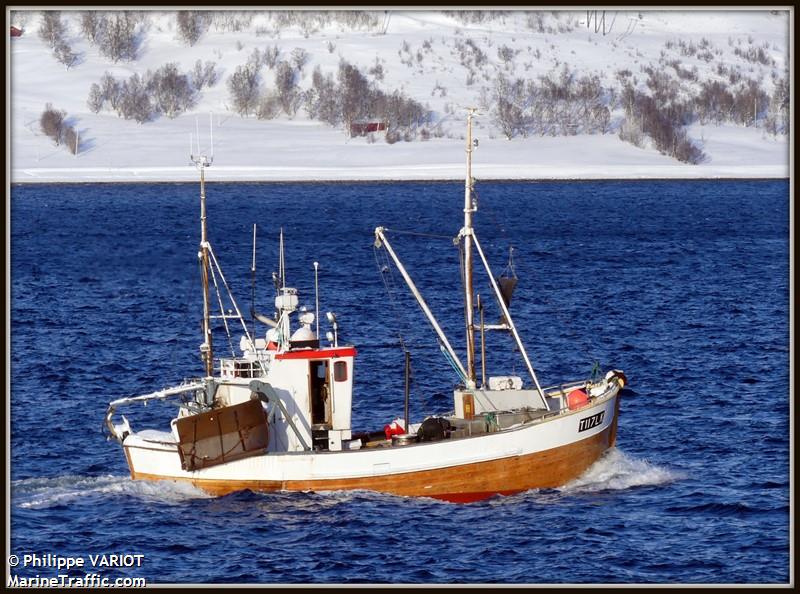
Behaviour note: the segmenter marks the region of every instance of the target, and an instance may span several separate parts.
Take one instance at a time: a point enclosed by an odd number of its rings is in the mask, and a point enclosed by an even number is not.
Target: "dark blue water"
[[[460,505],[359,492],[346,494],[237,494],[213,499],[190,487],[129,481],[121,448],[100,434],[108,401],[157,389],[202,372],[199,357],[198,190],[196,185],[132,185],[16,186],[11,192],[11,553],[82,555],[119,552],[145,554],[141,569],[105,571],[105,576],[139,575],[152,582],[321,583],[364,582],[458,583],[780,583],[789,581],[789,189],[787,181],[660,181],[652,182],[520,183],[479,184],[478,234],[497,272],[504,268],[512,244],[519,283],[511,308],[544,384],[588,376],[595,361],[624,370],[632,383],[622,402],[617,446],[580,479],[562,488]],[[341,339],[358,345],[354,429],[376,429],[402,413],[402,337],[413,351],[412,417],[448,410],[453,377],[433,335],[396,275],[380,274],[371,231],[377,226],[451,236],[458,231],[464,193],[461,184],[247,185],[209,183],[210,240],[242,308],[250,309],[251,224],[259,224],[257,308],[270,312],[270,274],[276,267],[278,229],[286,230],[288,278],[313,310],[313,261],[319,261],[322,309],[338,312]],[[449,239],[394,234],[393,243],[454,342],[463,343],[457,250]],[[492,373],[523,373],[507,343],[492,342]],[[151,417],[167,419],[174,411],[154,404],[134,418],[135,428]],[[18,575],[55,574],[24,567]],[[226,340],[218,333],[215,344],[224,351]]]

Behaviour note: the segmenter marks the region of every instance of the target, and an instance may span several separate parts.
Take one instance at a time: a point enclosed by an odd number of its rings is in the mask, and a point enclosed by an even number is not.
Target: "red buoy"
[[[586,392],[580,389],[576,389],[568,394],[567,399],[567,403],[570,410],[576,410],[585,406],[589,403],[589,398]]]

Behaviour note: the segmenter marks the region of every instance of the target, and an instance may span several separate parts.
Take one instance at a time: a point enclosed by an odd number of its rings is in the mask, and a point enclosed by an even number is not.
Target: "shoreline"
[[[625,178],[478,178],[475,182],[501,183],[534,183],[557,182],[561,183],[614,182],[652,182],[656,181],[693,182],[722,181],[789,181],[792,176],[787,176],[689,177],[647,177]],[[319,179],[307,180],[295,179],[275,180],[207,179],[205,183],[234,183],[248,185],[297,184],[348,184],[352,185],[414,183],[448,184],[453,183],[463,183],[463,179],[453,178],[427,179],[411,179],[407,178],[395,179],[384,178],[378,179]],[[178,180],[164,180],[120,179],[118,180],[89,180],[79,181],[33,180],[8,182],[9,187],[42,185],[131,184],[147,185],[152,184],[197,184],[197,180],[184,179]]]
[[[787,180],[791,179],[791,168],[773,165],[742,168],[724,167],[693,172],[690,166],[678,166],[647,171],[640,167],[633,166],[635,173],[624,171],[625,167],[578,167],[559,173],[544,173],[545,167],[511,168],[524,170],[515,174],[502,167],[487,167],[483,173],[479,168],[472,168],[475,181],[500,183],[523,182],[573,182],[634,181]],[[451,171],[443,172],[441,167],[419,167],[403,172],[394,167],[395,171],[383,173],[376,171],[390,168],[375,167],[368,171],[351,168],[228,168],[211,166],[206,172],[206,182],[258,184],[284,183],[301,184],[322,183],[326,184],[393,183],[441,183],[464,182],[463,166],[446,167]],[[25,169],[12,171],[9,177],[9,186],[45,184],[86,184],[143,183],[150,184],[197,183],[198,173],[194,167],[188,166],[184,168],[56,169]]]

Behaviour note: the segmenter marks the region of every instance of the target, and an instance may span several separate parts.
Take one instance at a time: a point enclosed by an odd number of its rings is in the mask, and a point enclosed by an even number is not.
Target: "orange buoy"
[[[567,399],[567,403],[570,410],[575,410],[581,408],[585,406],[589,403],[589,398],[586,392],[580,389],[576,389],[568,394]]]

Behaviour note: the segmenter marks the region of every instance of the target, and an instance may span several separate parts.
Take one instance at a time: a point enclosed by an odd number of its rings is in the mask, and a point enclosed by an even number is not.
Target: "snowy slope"
[[[64,12],[70,46],[81,55],[79,63],[66,71],[37,34],[41,13],[25,12],[11,16],[24,26],[25,35],[10,40],[11,168],[13,182],[50,181],[195,180],[196,172],[188,164],[189,136],[198,126],[204,140],[213,119],[215,161],[208,178],[222,180],[457,179],[464,176],[464,107],[481,104],[482,91],[499,71],[510,77],[536,78],[563,66],[600,76],[604,85],[614,87],[617,70],[628,69],[644,81],[640,67],[657,63],[668,42],[709,40],[716,54],[712,62],[681,56],[682,64],[697,67],[700,79],[717,76],[713,69],[718,62],[738,66],[748,77],[759,78],[770,94],[772,73],[782,76],[787,70],[790,12],[757,11],[606,12],[606,35],[586,23],[586,10],[545,15],[543,31],[532,28],[529,13],[518,12],[468,25],[438,11],[390,11],[380,28],[354,30],[335,24],[310,32],[296,26],[277,29],[270,17],[259,15],[240,32],[222,31],[212,25],[192,48],[178,39],[174,13],[151,12],[136,61],[112,64],[81,36],[78,13]],[[504,139],[487,112],[479,119],[476,134],[481,143],[475,155],[474,175],[482,179],[697,177],[784,177],[789,175],[787,135],[768,135],[763,128],[693,124],[686,131],[709,157],[699,165],[682,164],[647,145],[641,149],[620,140],[616,130],[624,112],[618,108],[612,112],[612,130],[606,134]],[[430,108],[441,137],[393,144],[348,137],[342,129],[308,120],[302,107],[292,119],[284,115],[272,120],[240,117],[231,111],[226,80],[252,51],[276,45],[287,58],[295,47],[307,50],[310,59],[302,71],[300,88],[308,88],[314,66],[334,74],[341,57],[365,71],[380,63],[386,76],[374,83],[388,93],[398,89]],[[181,71],[189,71],[197,59],[216,61],[221,82],[203,91],[195,108],[173,119],[162,116],[141,125],[109,111],[91,113],[86,102],[90,87],[107,71],[119,78],[156,69],[168,62],[177,62]],[[40,131],[39,118],[47,102],[65,111],[81,137],[81,151],[76,157],[55,144]],[[488,62],[471,77],[458,52],[467,39],[483,50]],[[735,48],[765,45],[773,64],[751,63],[736,55]],[[516,51],[514,62],[506,64],[497,55],[503,45]],[[265,89],[275,84],[271,72],[261,73]]]

